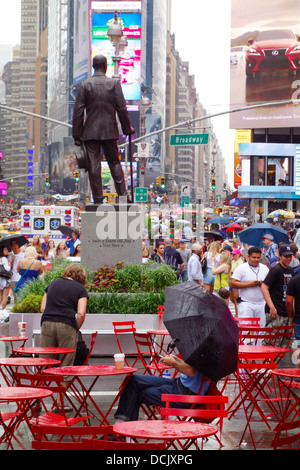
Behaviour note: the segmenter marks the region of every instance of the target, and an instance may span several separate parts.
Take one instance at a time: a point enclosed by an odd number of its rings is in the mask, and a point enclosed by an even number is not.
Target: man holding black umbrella
[[[118,407],[115,416],[116,422],[129,421],[138,421],[140,405],[143,404],[148,405],[165,406],[161,399],[161,394],[183,394],[187,395],[194,394],[198,394],[205,395],[210,385],[210,380],[206,379],[202,373],[182,360],[173,355],[169,355],[161,358],[161,361],[166,365],[173,367],[180,372],[180,376],[175,378],[166,378],[157,376],[141,375],[133,375],[128,382],[120,398]],[[178,407],[183,408],[184,406],[189,408],[191,404],[178,403]],[[176,407],[176,402],[173,406]]]

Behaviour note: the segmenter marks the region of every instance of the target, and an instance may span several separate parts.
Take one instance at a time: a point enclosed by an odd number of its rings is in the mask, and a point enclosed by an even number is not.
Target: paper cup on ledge
[[[26,335],[26,325],[27,323],[22,321],[20,322],[18,322],[18,328],[19,336],[23,337],[24,336]]]
[[[124,359],[125,355],[120,353],[121,354],[116,354],[114,355],[115,367],[117,369],[123,369],[124,367]]]

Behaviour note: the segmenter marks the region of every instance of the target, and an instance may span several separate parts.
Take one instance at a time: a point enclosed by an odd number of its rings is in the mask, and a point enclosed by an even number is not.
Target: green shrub
[[[118,263],[112,267],[104,266],[95,272],[84,267],[87,273],[87,289],[90,294],[87,305],[87,313],[132,313],[136,314],[141,313],[146,314],[157,313],[157,306],[164,305],[165,293],[165,288],[178,282],[175,272],[168,266],[149,261],[148,263],[142,265],[134,263],[130,264]],[[55,279],[61,276],[64,270],[71,262],[63,259],[55,261],[52,265],[51,270],[46,272],[42,279],[36,279],[26,283],[17,296],[17,301],[14,307],[13,312],[40,312],[40,306],[39,299],[42,299],[46,287]],[[93,293],[101,293],[101,295],[90,295]]]
[[[17,313],[24,313],[22,312],[31,313],[40,313],[41,305],[41,304],[43,297],[42,295],[29,294],[20,302],[14,305],[13,309],[12,307],[12,312]]]
[[[148,292],[150,293],[128,294],[106,293],[98,295],[91,295],[87,303],[87,313],[100,313],[98,314],[107,313],[132,314],[156,314],[158,310],[158,305],[164,305],[165,299],[165,292],[161,292],[157,293],[153,292]]]

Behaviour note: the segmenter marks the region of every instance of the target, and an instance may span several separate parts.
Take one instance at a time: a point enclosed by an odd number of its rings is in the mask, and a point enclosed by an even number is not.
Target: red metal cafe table
[[[66,397],[75,411],[75,417],[86,415],[96,418],[100,423],[100,425],[109,424],[107,419],[113,407],[119,398],[130,377],[138,369],[131,367],[125,367],[122,369],[116,369],[115,366],[97,365],[88,365],[86,366],[78,366],[58,367],[47,369],[44,372],[51,375],[68,376],[73,378],[68,385],[67,390]],[[107,377],[110,376],[125,376],[112,403],[107,411],[108,412],[103,412],[92,396],[92,392],[95,385],[100,377]],[[92,378],[89,384],[85,386],[84,379]],[[96,413],[93,412],[92,407],[95,407]]]
[[[35,407],[36,407],[41,400],[52,395],[52,391],[46,389],[30,387],[0,387],[0,426],[3,426],[4,432],[0,438],[0,444],[5,443],[7,449],[9,448],[13,449],[12,441],[13,439],[18,443],[21,448],[25,450],[26,449],[15,434],[16,428],[24,421],[29,426],[28,417],[28,413]],[[4,404],[10,404],[14,402],[16,405],[16,411],[8,413],[4,412],[3,409]]]
[[[229,420],[242,406],[244,410],[246,421],[246,425],[240,441],[240,445],[247,430],[249,430],[254,448],[256,448],[256,437],[253,432],[251,427],[251,423],[254,419],[254,412],[257,412],[262,422],[264,422],[269,430],[272,430],[268,420],[271,415],[274,419],[279,419],[279,413],[277,404],[278,400],[276,387],[272,387],[269,383],[273,376],[271,372],[277,368],[277,362],[278,358],[283,356],[290,349],[270,346],[240,345],[238,356],[238,369],[235,374],[239,387],[239,393],[228,409],[228,414]]]
[[[0,358],[0,372],[4,379],[7,386],[15,386],[16,382],[14,375],[14,373],[20,370],[20,367],[28,373],[40,373],[44,368],[54,366],[60,365],[61,361],[57,359],[47,358],[20,357],[19,357],[11,357],[7,358]]]
[[[62,362],[66,355],[67,354],[74,353],[75,349],[70,348],[56,347],[40,347],[42,346],[34,347],[28,347],[24,346],[19,348],[13,349],[13,354],[18,356],[27,355],[31,356],[48,355],[50,356],[54,359],[58,359]]]
[[[150,336],[152,345],[157,354],[163,354],[161,353],[169,354],[173,351],[168,352],[165,348],[165,347],[164,343],[167,336],[171,336],[167,330],[160,329],[154,330],[156,329],[152,330],[147,331],[147,332]],[[158,337],[159,338],[161,339],[159,341]]]
[[[192,439],[205,438],[217,434],[218,428],[209,424],[183,421],[157,420],[140,420],[138,421],[131,421],[119,423],[113,425],[113,431],[117,434],[137,439],[150,439],[163,440],[166,445],[169,440],[170,441],[185,439]]]
[[[12,351],[14,347],[14,343],[20,342],[24,343],[20,346],[24,346],[25,343],[28,339],[28,337],[24,336],[0,336],[0,341],[11,344],[10,345]]]

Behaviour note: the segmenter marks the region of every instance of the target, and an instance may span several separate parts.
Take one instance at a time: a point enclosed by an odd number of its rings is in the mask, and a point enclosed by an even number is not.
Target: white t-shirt
[[[205,256],[207,260],[207,268],[212,268],[212,256],[213,256],[212,252],[207,252],[206,251]],[[215,257],[215,268],[216,270],[219,266],[220,262],[220,254],[216,254]]]
[[[25,256],[23,252],[21,250],[19,253],[14,255],[14,262],[12,272],[13,272],[11,280],[13,282],[17,282],[20,278],[21,277],[18,271],[17,272],[17,267],[20,260],[25,258]],[[13,254],[11,254],[8,256],[8,260],[11,261]]]
[[[257,267],[252,267],[247,261],[237,267],[232,275],[232,278],[244,283],[249,282],[256,280],[260,281],[264,281],[269,271],[268,267],[265,265],[260,263]],[[243,301],[254,303],[258,303],[265,302],[260,286],[255,287],[250,287],[240,288],[240,296]]]

